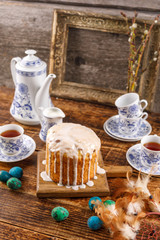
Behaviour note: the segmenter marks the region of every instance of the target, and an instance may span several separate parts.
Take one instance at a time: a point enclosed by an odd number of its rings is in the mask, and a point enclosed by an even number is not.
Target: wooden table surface
[[[19,240],[27,239],[29,240],[70,239],[86,239],[90,240],[97,239],[111,239],[110,235],[107,229],[103,228],[97,231],[91,231],[87,226],[87,222],[88,218],[95,214],[89,209],[88,204],[89,198],[60,198],[62,199],[48,198],[40,199],[36,197],[37,165],[37,153],[40,151],[45,150],[45,145],[39,138],[40,125],[36,126],[31,126],[21,125],[24,127],[25,133],[34,139],[36,143],[36,150],[28,159],[15,163],[0,163],[0,170],[8,170],[14,166],[19,166],[23,168],[24,172],[22,180],[22,188],[16,191],[11,190],[7,188],[6,184],[0,182],[0,240],[6,239],[10,240],[14,239]],[[103,129],[103,123],[110,117],[117,114],[116,108],[107,106],[76,101],[52,98],[54,105],[62,109],[66,115],[64,122],[68,122],[79,123],[88,127],[94,130],[101,140],[102,145],[101,149],[105,165],[128,165],[125,156],[128,148],[135,144],[135,142],[130,143],[126,142],[123,142],[113,139],[106,134]],[[11,123],[18,123],[11,117],[9,110],[13,99],[14,91],[15,90],[2,87],[0,89],[0,125]],[[68,209],[70,215],[65,221],[59,222],[55,222],[51,216],[51,210],[59,205]],[[152,126],[152,133],[160,134],[160,114],[149,113],[148,121]],[[160,178],[153,177],[149,185],[151,192],[160,185]],[[117,178],[108,178],[111,194],[116,187]],[[107,199],[104,196],[102,200]]]

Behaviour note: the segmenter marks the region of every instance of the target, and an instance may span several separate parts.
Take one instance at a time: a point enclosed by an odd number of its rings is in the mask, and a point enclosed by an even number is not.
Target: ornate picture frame
[[[75,82],[69,81],[65,81],[67,51],[69,28],[92,30],[111,33],[122,34],[127,35],[127,28],[126,23],[122,17],[118,17],[112,16],[93,13],[79,12],[75,11],[61,10],[55,10],[53,16],[52,35],[50,55],[49,73],[55,73],[57,77],[52,83],[51,94],[53,96],[71,99],[82,100],[94,102],[105,104],[114,104],[116,98],[123,94],[127,91],[122,90],[107,88],[91,85],[83,84]],[[158,73],[156,64],[154,62],[143,75],[140,80],[138,93],[139,93],[141,98],[145,98],[149,103],[149,108],[151,111],[154,95],[154,91],[157,80]],[[153,55],[153,52],[158,49],[159,40],[159,26],[156,26],[152,34],[150,41],[145,50],[142,65],[149,61]],[[150,26],[151,22],[144,20],[137,20],[139,34],[142,34],[144,30],[144,24]],[[153,46],[152,42],[154,42],[154,46]],[[126,80],[127,82],[127,75]]]

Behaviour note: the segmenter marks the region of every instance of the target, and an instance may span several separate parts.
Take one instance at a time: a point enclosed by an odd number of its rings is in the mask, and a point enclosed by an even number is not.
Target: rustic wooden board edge
[[[46,182],[41,179],[40,178],[40,174],[42,167],[45,171],[45,167],[42,163],[42,162],[45,158],[45,153],[44,151],[37,153],[37,177],[36,196],[39,198],[52,197],[57,198],[76,197],[74,198],[80,197],[84,197],[101,196],[105,196],[109,195],[110,190],[109,189],[108,182],[106,176],[106,174],[98,175],[98,179],[92,181],[95,181],[95,185],[93,187],[89,187],[87,185],[85,189],[80,189],[77,191],[74,190],[70,188],[66,188],[65,186],[59,187],[56,183],[52,182]],[[102,168],[103,166],[103,161],[102,156],[100,153],[99,160],[99,164]],[[97,183],[101,182],[102,183],[101,188],[95,188],[97,187]],[[45,185],[47,189],[43,189],[43,186]],[[51,186],[54,186],[54,193],[53,191],[53,187]]]

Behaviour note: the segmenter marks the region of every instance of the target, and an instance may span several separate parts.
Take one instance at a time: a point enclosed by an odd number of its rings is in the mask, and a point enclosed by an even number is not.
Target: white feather
[[[122,234],[123,235],[125,239],[132,240],[134,240],[136,236],[136,234],[132,228],[126,223],[127,224],[123,224],[123,227],[119,230],[121,230]]]

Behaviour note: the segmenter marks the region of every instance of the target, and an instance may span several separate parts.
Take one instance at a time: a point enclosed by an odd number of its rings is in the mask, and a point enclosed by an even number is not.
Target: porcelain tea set
[[[104,131],[110,136],[118,140],[123,141],[131,142],[141,140],[141,144],[137,144],[128,149],[126,156],[127,160],[131,166],[139,171],[146,173],[150,173],[152,168],[152,175],[160,175],[160,137],[156,135],[149,135],[152,130],[151,126],[146,120],[148,117],[148,113],[144,112],[144,110],[148,104],[146,100],[140,100],[138,93],[128,93],[119,97],[115,102],[115,104],[118,110],[118,114],[108,119],[104,124]],[[159,149],[149,149],[144,145],[150,143],[154,143],[159,145]],[[155,167],[153,171],[153,166]]]
[[[62,110],[58,108],[53,106],[49,93],[49,89],[51,82],[57,76],[54,74],[50,74],[46,77],[46,71],[47,67],[46,63],[36,56],[35,57],[36,51],[31,49],[24,52],[28,55],[21,59],[20,57],[13,58],[11,61],[11,70],[13,81],[15,85],[15,92],[13,101],[10,110],[10,112],[14,119],[19,122],[26,125],[34,125],[41,124],[41,129],[39,135],[40,139],[45,142],[48,129],[52,126],[61,122],[62,122],[65,115]],[[2,161],[11,162],[18,161],[23,159],[31,155],[34,151],[36,146],[34,140],[30,137],[22,133],[24,132],[23,128],[18,125],[9,124],[0,127],[0,156]],[[2,131],[9,131],[11,127],[13,131],[15,128],[20,134],[19,136],[8,138],[1,136]]]
[[[49,88],[52,80],[56,78],[55,74],[49,74],[46,78],[46,63],[36,56],[36,50],[28,50],[24,52],[28,55],[23,58],[16,57],[11,60],[11,71],[15,87],[15,92],[13,101],[10,110],[11,115],[20,123],[28,125],[36,125],[40,123],[41,127],[39,135],[40,139],[45,143],[48,129],[54,125],[62,122],[65,115],[61,109],[53,106],[49,93]],[[153,175],[160,175],[160,150],[149,149],[144,145],[147,143],[153,142],[160,145],[160,137],[153,135],[148,136],[152,129],[150,124],[146,120],[149,114],[143,111],[147,106],[147,100],[140,100],[138,93],[129,93],[121,96],[116,100],[115,104],[118,110],[118,114],[108,119],[104,124],[104,131],[110,136],[118,140],[131,142],[141,140],[141,144],[137,144],[128,149],[126,156],[127,160],[131,166],[140,171],[147,173],[149,172],[153,165],[157,167]],[[35,151],[36,145],[34,140],[30,137],[24,134],[24,129],[20,126],[16,124],[7,124],[9,125],[0,126],[0,161],[9,162],[13,162],[22,160],[28,157]],[[4,137],[3,134],[12,131],[17,131],[19,135]]]

